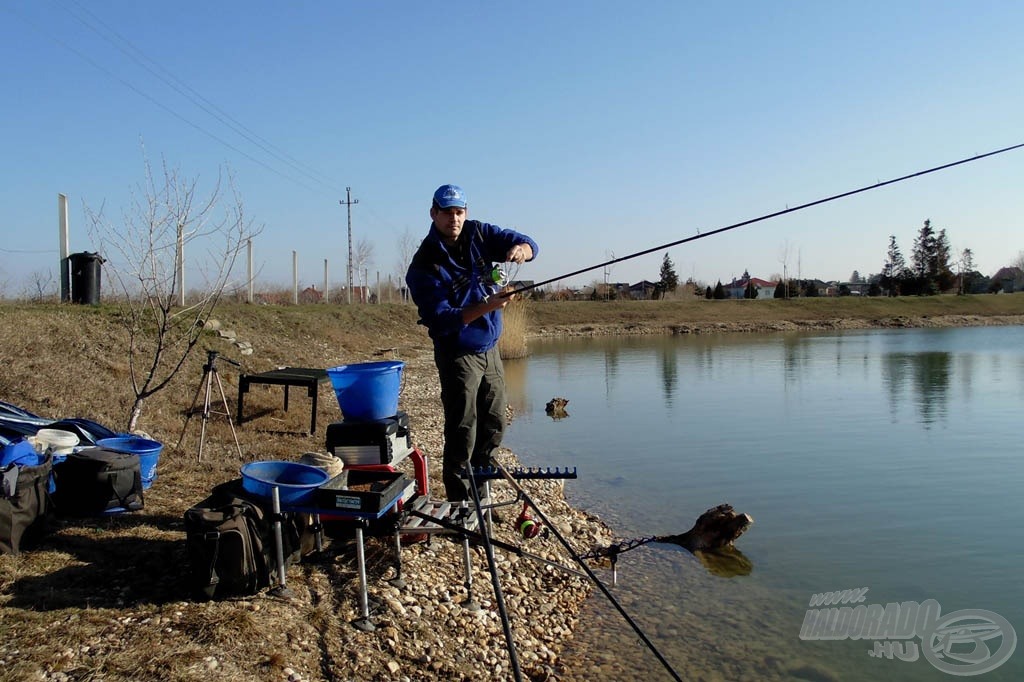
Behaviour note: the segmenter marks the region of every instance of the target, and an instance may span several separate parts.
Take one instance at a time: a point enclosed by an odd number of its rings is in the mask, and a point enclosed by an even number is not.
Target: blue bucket
[[[397,414],[402,372],[405,363],[401,361],[382,361],[338,366],[326,370],[331,381],[340,407],[345,419],[353,421],[373,421],[392,417]]]
[[[159,458],[164,445],[159,442],[135,436],[126,435],[112,438],[99,439],[96,444],[104,449],[122,453],[135,455],[139,456],[142,483],[143,489],[149,489],[156,477],[156,471]]]
[[[281,505],[299,505],[305,503],[316,489],[331,477],[327,472],[317,467],[289,461],[260,461],[245,464],[241,468],[243,489],[255,495],[269,499],[272,499],[272,488],[277,487]]]

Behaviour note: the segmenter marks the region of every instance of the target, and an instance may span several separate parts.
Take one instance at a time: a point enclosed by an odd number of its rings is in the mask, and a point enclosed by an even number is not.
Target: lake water
[[[940,664],[969,669],[965,659],[1004,656],[1014,635],[985,638],[979,625],[992,625],[992,618],[944,621],[951,612],[980,609],[998,614],[1024,636],[1024,582],[1020,578],[1024,537],[1022,418],[1024,414],[1024,327],[973,328],[741,335],[590,338],[533,342],[529,359],[505,362],[512,406],[518,411],[504,442],[528,465],[578,467],[579,479],[566,483],[569,500],[605,518],[621,539],[684,532],[705,509],[726,502],[756,522],[737,543],[739,575],[724,577],[707,569],[698,558],[673,545],[649,544],[621,555],[614,595],[683,679],[950,680]],[[876,638],[800,639],[811,594],[868,587],[862,605],[937,601],[942,623],[960,635],[932,642],[939,652],[910,661],[872,654]],[[569,679],[669,679],[666,670],[597,590],[565,659],[571,664]],[[1024,655],[1019,651],[980,680],[1024,680]],[[547,400],[567,397],[569,417],[555,421],[544,413]],[[906,640],[923,648],[920,633]],[[597,573],[610,586],[610,571]]]

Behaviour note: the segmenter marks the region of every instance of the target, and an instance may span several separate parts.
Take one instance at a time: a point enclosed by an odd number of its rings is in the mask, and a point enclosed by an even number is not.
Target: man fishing
[[[515,296],[500,290],[493,263],[500,262],[522,263],[533,260],[538,252],[538,245],[528,236],[487,223],[469,219],[464,191],[456,185],[445,184],[435,191],[430,212],[432,223],[428,233],[413,258],[405,279],[421,319],[434,343],[434,356],[439,375],[444,416],[444,439],[442,475],[448,501],[469,499],[468,491],[459,474],[466,466],[489,467],[493,453],[501,443],[505,427],[506,398],[503,365],[496,346],[502,330],[501,311]]]

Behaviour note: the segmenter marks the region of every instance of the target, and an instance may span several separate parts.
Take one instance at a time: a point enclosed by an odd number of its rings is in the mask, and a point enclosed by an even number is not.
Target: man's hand
[[[468,324],[491,311],[504,308],[507,304],[515,299],[517,295],[511,287],[507,287],[501,291],[489,296],[482,302],[463,308],[462,317],[463,324]]]
[[[527,243],[522,243],[514,246],[509,250],[506,256],[506,261],[520,264],[532,259],[533,255],[532,247]]]

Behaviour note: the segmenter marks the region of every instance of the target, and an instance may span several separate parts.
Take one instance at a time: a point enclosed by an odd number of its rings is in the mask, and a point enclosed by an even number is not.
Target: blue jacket
[[[492,311],[465,326],[462,321],[463,308],[481,302],[496,289],[490,277],[495,262],[504,262],[508,251],[517,244],[529,243],[535,258],[540,249],[532,239],[516,231],[473,220],[466,220],[456,245],[449,248],[433,224],[413,258],[406,276],[406,281],[421,318],[419,322],[427,327],[437,349],[456,355],[485,352],[496,344],[502,329],[501,316],[498,310]]]

